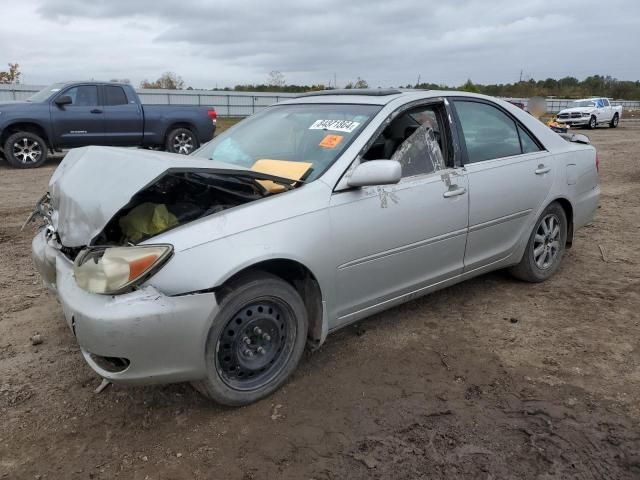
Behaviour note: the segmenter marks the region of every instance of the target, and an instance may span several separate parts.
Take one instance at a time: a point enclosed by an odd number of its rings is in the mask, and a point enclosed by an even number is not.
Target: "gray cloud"
[[[19,61],[28,75],[46,81],[80,75],[99,78],[129,77],[136,82],[145,77],[152,78],[167,70],[177,71],[193,86],[208,87],[264,81],[269,70],[282,70],[288,81],[303,83],[327,83],[336,72],[340,84],[360,76],[380,86],[414,83],[418,74],[427,82],[459,84],[470,78],[479,82],[510,82],[517,78],[521,69],[536,78],[603,73],[627,79],[640,78],[640,66],[635,59],[640,41],[640,3],[619,0],[604,2],[589,0],[567,0],[556,6],[545,0],[458,1],[453,5],[434,0],[396,0],[392,2],[373,2],[364,0],[311,2],[283,0],[271,5],[261,1],[149,0],[132,1],[28,0],[4,8],[5,16],[27,13],[41,31],[26,30],[15,24],[0,32],[0,62]]]

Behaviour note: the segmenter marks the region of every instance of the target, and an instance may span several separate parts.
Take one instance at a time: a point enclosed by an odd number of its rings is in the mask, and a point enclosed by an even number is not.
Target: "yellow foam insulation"
[[[313,163],[270,159],[258,159],[250,169],[254,171],[284,178],[291,179],[293,183],[302,179],[311,167]],[[261,185],[271,193],[279,193],[286,190],[283,185],[267,180],[257,180]]]

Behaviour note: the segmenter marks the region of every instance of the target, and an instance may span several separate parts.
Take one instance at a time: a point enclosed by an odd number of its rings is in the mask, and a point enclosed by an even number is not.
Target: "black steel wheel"
[[[307,312],[303,301],[293,286],[276,276],[263,272],[253,272],[236,280],[221,293],[220,309],[209,332],[205,355],[207,370],[207,378],[193,384],[201,393],[222,404],[236,406],[252,403],[268,395],[281,386],[295,369],[303,353],[307,334]]]
[[[227,324],[216,345],[216,369],[225,383],[232,388],[239,390],[251,390],[268,384],[286,362],[291,353],[296,333],[296,324],[293,311],[286,303],[275,297],[266,297],[251,302],[237,312]]]

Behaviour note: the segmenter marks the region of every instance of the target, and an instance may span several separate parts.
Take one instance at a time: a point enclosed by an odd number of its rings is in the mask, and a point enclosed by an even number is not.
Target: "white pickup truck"
[[[613,128],[617,127],[622,114],[622,106],[612,106],[607,98],[597,97],[587,99],[583,99],[574,101],[571,107],[560,111],[557,115],[558,122],[573,126],[585,126],[591,129],[595,129],[600,124],[608,124]]]

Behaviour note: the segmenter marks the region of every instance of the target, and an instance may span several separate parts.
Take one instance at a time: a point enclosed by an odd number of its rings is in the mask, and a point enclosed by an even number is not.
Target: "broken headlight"
[[[152,275],[165,264],[172,254],[173,247],[167,244],[124,247],[91,247],[84,250],[79,253],[74,263],[74,275],[78,286],[92,293],[105,294],[114,294],[123,292],[130,287],[141,283]]]

